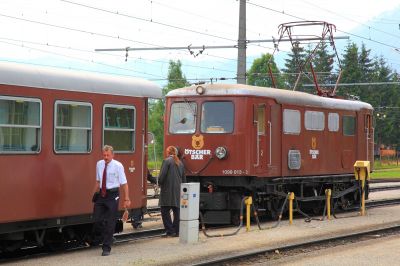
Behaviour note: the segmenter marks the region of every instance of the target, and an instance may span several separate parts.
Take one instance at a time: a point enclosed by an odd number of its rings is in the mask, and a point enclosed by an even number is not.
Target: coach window
[[[305,119],[304,124],[305,122],[305,128],[308,130],[323,131],[325,127],[325,116],[323,112],[311,111],[306,111],[305,114]]]
[[[38,99],[25,98],[0,96],[0,153],[36,153],[40,152],[41,147],[41,114],[42,110],[41,101]]]
[[[90,103],[63,101],[56,101],[55,106],[55,137],[54,139],[55,143],[54,148],[56,153],[90,153],[92,148],[92,107]]]
[[[201,133],[211,133],[215,134],[228,133],[233,133],[234,115],[234,107],[232,102],[204,102],[202,106],[201,125]]]
[[[131,106],[121,105],[114,105],[108,104],[104,106],[103,115],[103,145],[110,145],[114,147],[114,151],[123,153],[124,152],[133,152],[135,149],[135,128],[136,116],[135,107]]]
[[[196,126],[196,121],[197,107],[196,103],[192,102],[174,102],[171,107],[171,112],[169,124],[169,132],[175,134],[190,134],[195,132]]]
[[[353,116],[343,116],[342,120],[343,124],[343,135],[347,136],[351,136],[355,135],[355,117]]]
[[[339,130],[339,114],[337,113],[329,113],[328,116],[328,127],[329,131],[334,132],[340,131]]]
[[[296,135],[300,134],[301,130],[301,120],[300,111],[296,110],[286,109],[284,109],[283,114],[283,128],[284,134],[294,134]]]

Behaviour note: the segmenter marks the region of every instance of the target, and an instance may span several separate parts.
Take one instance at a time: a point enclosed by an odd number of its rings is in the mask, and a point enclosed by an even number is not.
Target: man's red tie
[[[107,173],[107,167],[108,163],[105,163],[105,165],[102,178],[101,194],[102,197],[105,197],[106,195],[106,189]]]

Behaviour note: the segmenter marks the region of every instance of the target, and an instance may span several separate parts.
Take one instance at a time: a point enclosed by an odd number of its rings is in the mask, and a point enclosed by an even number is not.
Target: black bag
[[[100,194],[99,192],[95,192],[92,197],[92,201],[94,204],[97,200]]]

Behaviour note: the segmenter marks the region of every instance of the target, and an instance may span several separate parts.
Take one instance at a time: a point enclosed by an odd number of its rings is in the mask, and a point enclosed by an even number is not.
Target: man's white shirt
[[[127,183],[126,175],[125,174],[123,165],[120,162],[113,159],[108,163],[107,168],[106,189],[111,189],[121,187],[119,186]],[[105,165],[105,160],[101,160],[97,162],[96,169],[96,180],[100,182],[100,189],[102,186],[102,181],[103,173]]]

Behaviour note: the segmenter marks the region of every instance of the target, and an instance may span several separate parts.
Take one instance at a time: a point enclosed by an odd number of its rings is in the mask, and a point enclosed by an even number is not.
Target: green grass
[[[382,162],[378,160],[374,162],[374,171],[371,176],[371,177],[375,179],[384,178],[400,178],[400,165],[398,165],[396,161],[388,162],[386,161]]]
[[[161,161],[157,161],[157,163],[153,161],[148,161],[147,165],[149,169],[154,170],[159,170],[161,166],[162,162],[162,159]],[[156,164],[157,166],[158,169],[156,169]]]
[[[384,178],[400,178],[400,168],[393,168],[391,169],[386,169],[376,170],[372,173],[371,178],[375,179]]]

